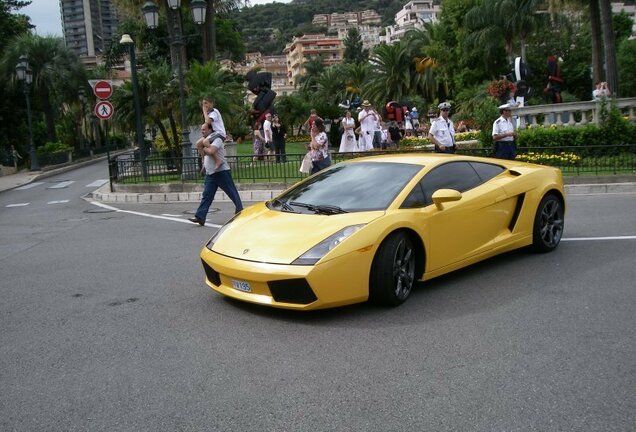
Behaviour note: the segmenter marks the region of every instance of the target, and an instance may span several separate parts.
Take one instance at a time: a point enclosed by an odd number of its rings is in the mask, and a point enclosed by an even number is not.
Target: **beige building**
[[[295,85],[298,76],[304,74],[304,63],[317,56],[322,54],[323,60],[323,64],[326,66],[342,63],[344,55],[344,47],[343,40],[336,36],[329,36],[322,34],[308,34],[298,37],[294,37],[291,43],[287,44],[284,50],[287,60],[288,84]]]
[[[363,48],[370,50],[381,43],[381,38],[380,33],[382,29],[378,26],[360,25],[354,26],[358,29],[363,44]],[[344,41],[348,35],[348,31],[350,27],[342,27],[337,29],[338,37]]]
[[[272,90],[281,96],[291,94],[294,90],[294,86],[289,84],[288,78],[287,59],[286,55],[264,56],[259,52],[253,52],[247,53],[244,61],[240,63],[236,63],[226,59],[220,61],[221,67],[232,71],[240,75],[245,75],[251,70],[256,68],[260,71],[265,72],[270,72],[272,75]],[[252,97],[251,92],[248,96]]]
[[[324,26],[330,29],[334,27],[336,28],[341,27],[363,25],[375,25],[379,26],[381,23],[381,16],[374,10],[368,10],[342,13],[322,14],[318,14],[313,16],[312,24],[319,26]]]
[[[385,36],[383,42],[388,44],[392,44],[401,39],[408,30],[415,29],[422,29],[425,23],[436,23],[441,12],[441,6],[436,4],[431,0],[412,0],[405,4],[405,6],[395,14],[395,24],[390,26],[385,27]]]

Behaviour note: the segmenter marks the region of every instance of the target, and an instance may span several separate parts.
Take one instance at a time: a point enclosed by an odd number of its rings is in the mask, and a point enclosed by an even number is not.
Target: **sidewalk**
[[[167,185],[158,185],[121,192],[110,192],[110,185],[107,183],[91,193],[94,200],[106,203],[144,203],[199,202],[201,198],[202,184],[194,185],[182,185],[175,190]],[[606,193],[636,193],[636,176],[630,175],[618,176],[592,176],[564,177],[566,194],[575,195]],[[93,164],[105,159],[104,155],[87,161],[82,161],[53,169],[33,172],[26,169],[17,173],[0,177],[0,192],[16,188],[20,186],[83,166]],[[285,187],[280,184],[255,184],[253,185],[238,185],[239,193],[242,201],[249,202],[269,200],[278,195]],[[215,197],[216,202],[230,202],[229,198],[220,190]]]

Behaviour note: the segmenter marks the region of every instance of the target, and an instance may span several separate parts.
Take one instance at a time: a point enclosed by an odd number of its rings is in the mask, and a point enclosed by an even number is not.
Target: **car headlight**
[[[306,252],[294,261],[291,265],[312,265],[319,261],[322,257],[348,237],[362,228],[366,224],[358,224],[349,226],[335,233],[313,247]]]
[[[236,214],[217,231],[208,242],[205,246],[210,250],[212,250],[213,245],[227,228],[234,220],[238,215],[239,214]]]

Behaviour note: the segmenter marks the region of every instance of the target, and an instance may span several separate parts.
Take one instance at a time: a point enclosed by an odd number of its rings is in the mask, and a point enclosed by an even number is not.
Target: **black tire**
[[[415,282],[415,259],[416,253],[414,244],[410,237],[404,232],[396,232],[388,237],[380,246],[374,259],[371,271],[369,297],[371,302],[386,306],[397,306],[403,303],[410,294]]]
[[[533,233],[533,249],[537,252],[543,253],[552,251],[557,247],[562,237],[564,226],[564,208],[560,199],[553,194],[547,194],[541,201],[537,209],[534,222]]]

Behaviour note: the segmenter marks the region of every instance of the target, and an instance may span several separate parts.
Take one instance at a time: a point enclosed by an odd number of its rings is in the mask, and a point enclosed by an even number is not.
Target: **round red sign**
[[[96,105],[94,109],[94,113],[99,119],[106,120],[112,116],[114,109],[113,105],[107,101],[99,101]]]
[[[113,92],[112,85],[107,81],[101,81],[97,82],[94,87],[94,93],[97,98],[102,99],[107,99],[111,97]]]

